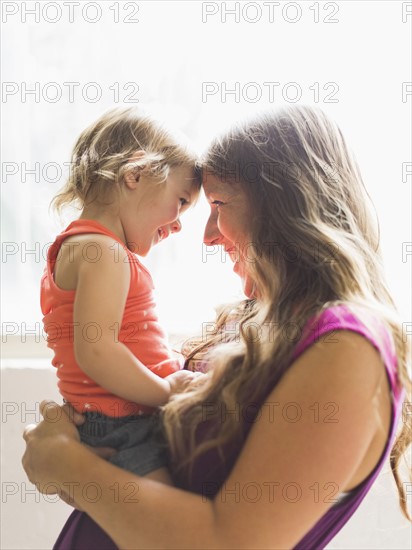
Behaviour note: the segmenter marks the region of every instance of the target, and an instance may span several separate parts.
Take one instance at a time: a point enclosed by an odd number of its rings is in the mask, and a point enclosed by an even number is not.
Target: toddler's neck
[[[126,243],[126,240],[122,225],[119,217],[109,212],[96,211],[93,207],[89,206],[83,209],[82,213],[79,217],[79,219],[83,219],[92,220],[99,223],[105,227],[110,231],[116,235],[123,243]]]

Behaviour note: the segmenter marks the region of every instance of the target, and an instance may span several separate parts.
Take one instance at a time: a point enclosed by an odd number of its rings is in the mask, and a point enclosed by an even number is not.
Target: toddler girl
[[[79,428],[82,441],[94,446],[114,447],[119,451],[110,461],[135,473],[167,481],[165,450],[160,437],[156,438],[159,420],[154,408],[166,403],[171,394],[184,388],[194,374],[181,369],[179,362],[171,357],[164,334],[156,315],[151,276],[135,255],[145,256],[154,244],[181,230],[180,216],[196,199],[201,186],[194,157],[165,130],[148,117],[140,115],[135,108],[113,110],[105,114],[81,134],[72,152],[71,173],[65,188],[54,200],[54,206],[59,210],[66,204],[78,203],[82,214],[58,236],[48,252],[47,263],[41,283],[41,304],[49,346],[54,350],[53,365],[57,368],[58,386],[64,400],[85,416],[86,422]]]

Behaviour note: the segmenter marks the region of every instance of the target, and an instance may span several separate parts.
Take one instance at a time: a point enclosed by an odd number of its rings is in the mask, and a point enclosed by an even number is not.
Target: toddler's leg
[[[173,485],[173,483],[169,472],[167,468],[159,468],[150,472],[146,475],[144,477],[155,480],[167,485]]]
[[[86,413],[86,422],[79,429],[82,442],[92,446],[100,446],[113,447],[119,452],[109,459],[111,463],[144,477],[169,485],[173,485],[172,479],[166,466],[168,462],[166,452],[166,445],[163,438],[158,430],[160,421],[156,415],[148,416],[141,415],[133,417],[124,417],[116,418],[108,417],[100,413]]]

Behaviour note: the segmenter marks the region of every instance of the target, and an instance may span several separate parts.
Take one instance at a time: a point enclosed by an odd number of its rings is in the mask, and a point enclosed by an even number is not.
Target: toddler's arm
[[[179,370],[169,375],[165,378],[169,383],[171,387],[171,393],[176,393],[184,391],[189,384],[194,380],[192,379],[198,378],[204,376],[204,374],[199,372],[194,372],[186,370]]]
[[[130,267],[126,251],[116,249],[116,256],[113,252],[113,242],[105,236],[93,235],[93,242],[100,246],[101,256],[97,262],[86,261],[87,255],[81,252],[87,241],[77,248],[79,266],[74,309],[74,347],[76,360],[83,371],[98,384],[115,395],[127,400],[155,407],[166,403],[171,393],[171,384],[166,380],[156,375],[143,365],[124,344],[116,340],[116,333],[113,328],[121,324],[130,283]]]

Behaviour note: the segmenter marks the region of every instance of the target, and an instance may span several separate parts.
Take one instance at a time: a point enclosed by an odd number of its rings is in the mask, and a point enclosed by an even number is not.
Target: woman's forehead
[[[236,192],[234,188],[233,184],[224,181],[213,175],[208,174],[203,180],[203,186],[204,192],[206,196],[212,195],[217,193],[221,194],[232,195]]]

